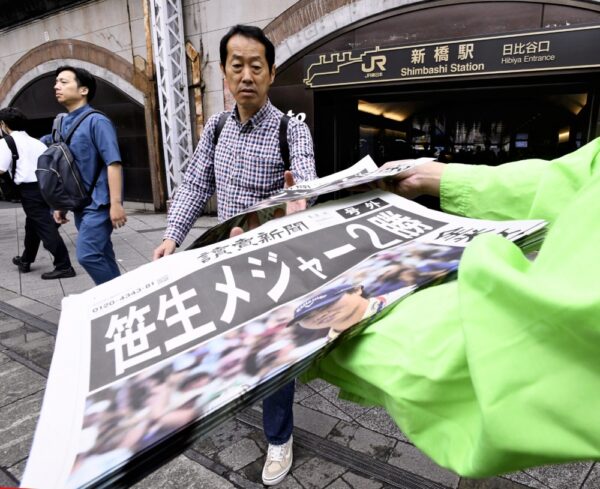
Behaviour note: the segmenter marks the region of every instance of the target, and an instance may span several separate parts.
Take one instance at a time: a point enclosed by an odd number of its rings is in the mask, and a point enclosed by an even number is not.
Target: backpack
[[[68,210],[79,211],[92,203],[92,192],[102,171],[102,165],[98,165],[98,169],[95,175],[90,188],[86,189],[78,167],[68,145],[73,134],[83,120],[90,115],[96,113],[103,113],[94,109],[79,116],[73,123],[64,139],[61,135],[62,120],[66,114],[59,114],[53,122],[52,135],[53,143],[42,153],[38,159],[36,174],[42,196],[51,208],[57,210]]]
[[[14,138],[8,134],[4,134],[4,138],[12,155],[12,162],[11,171],[0,175],[0,192],[4,200],[12,202],[18,202],[20,199],[20,193],[17,185],[14,181],[16,174],[16,165],[19,155]]]
[[[284,167],[286,171],[290,169],[290,162],[289,147],[287,137],[287,130],[290,116],[283,114],[280,120],[279,133],[279,143],[282,159],[284,163]],[[224,112],[220,114],[213,138],[213,143],[216,148],[219,137],[226,122],[231,113],[229,112]]]

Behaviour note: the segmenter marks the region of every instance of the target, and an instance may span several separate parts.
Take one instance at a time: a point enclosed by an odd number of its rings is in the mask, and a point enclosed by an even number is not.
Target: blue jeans
[[[78,236],[76,246],[76,253],[78,261],[91,277],[96,285],[106,282],[120,275],[120,271],[116,261],[111,238],[113,229],[108,206],[102,206],[96,209],[89,207],[80,212],[74,212],[75,224],[78,231]]]
[[[267,440],[269,444],[278,445],[284,444],[290,439],[293,429],[293,407],[295,384],[295,379],[290,382],[271,395],[263,400],[263,429]]]

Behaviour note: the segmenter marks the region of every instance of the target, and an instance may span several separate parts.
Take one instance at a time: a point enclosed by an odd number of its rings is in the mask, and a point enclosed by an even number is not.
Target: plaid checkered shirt
[[[279,128],[282,112],[268,102],[245,123],[241,124],[236,107],[227,120],[221,132],[216,146],[212,143],[220,114],[213,115],[208,121],[198,145],[187,168],[183,182],[178,188],[169,211],[164,239],[171,239],[180,245],[203,210],[208,200],[216,190],[217,195],[218,217],[220,222],[242,212],[248,207],[280,191],[284,186],[284,163],[281,157],[279,142]],[[312,139],[308,127],[294,117],[290,117],[287,134],[290,156],[290,168],[297,183],[317,178],[315,167]]]

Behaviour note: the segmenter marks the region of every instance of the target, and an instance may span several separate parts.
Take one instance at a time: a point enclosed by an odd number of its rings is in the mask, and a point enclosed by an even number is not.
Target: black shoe
[[[28,262],[24,262],[19,255],[12,258],[12,263],[17,266],[22,273],[26,273],[30,272],[30,265],[32,265]]]
[[[50,272],[43,273],[41,276],[42,279],[47,280],[66,278],[73,277],[77,274],[73,268],[74,267],[70,267],[66,269],[56,269]]]

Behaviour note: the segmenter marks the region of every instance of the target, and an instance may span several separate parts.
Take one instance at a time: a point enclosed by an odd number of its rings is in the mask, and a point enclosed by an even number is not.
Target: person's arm
[[[307,125],[292,117],[289,123],[287,135],[290,154],[290,166],[291,176],[285,176],[285,186],[287,187],[307,181],[313,180],[317,178],[315,163],[313,143],[311,135]],[[312,198],[308,202],[304,199],[288,203],[288,214],[302,210],[308,206],[314,204],[316,198]]]
[[[50,134],[49,134],[42,136],[40,139],[41,142],[47,146],[50,146],[52,143],[52,135]]]
[[[406,198],[413,199],[421,195],[440,196],[440,186],[442,174],[448,165],[436,162],[429,162],[417,166],[410,169],[400,175],[379,181],[377,185],[385,190],[396,193]],[[395,162],[387,162],[385,166]]]
[[[110,204],[110,216],[113,228],[118,228],[124,226],[127,220],[126,214],[123,205],[123,182],[121,158],[116,131],[111,121],[107,118],[103,116],[91,116],[96,117],[93,121],[92,126],[93,130],[92,135],[93,141],[101,159],[107,167],[107,176]]]
[[[582,186],[586,184],[592,174],[600,170],[600,137],[576,151],[551,161],[533,159],[509,163],[494,167],[482,165],[446,164],[433,162],[420,165],[387,184],[385,188],[409,198],[424,194],[440,196],[443,211],[474,218],[498,220],[505,219],[545,219],[551,222]]]
[[[108,166],[107,172],[110,201],[110,216],[113,228],[119,228],[125,225],[127,218],[125,210],[122,203],[123,188],[122,181],[122,166],[120,162],[114,162]]]
[[[218,114],[210,118],[207,124],[186,171],[183,181],[178,187],[171,204],[167,218],[167,226],[162,243],[153,251],[153,260],[172,254],[183,241],[196,220],[202,212],[206,203],[215,190],[214,159],[215,148],[213,142],[214,133],[218,119]]]
[[[481,219],[544,219],[552,223],[557,216],[571,201],[576,193],[589,182],[591,176],[600,170],[600,139],[596,139],[578,150],[551,161],[539,160],[525,160],[493,167],[449,164],[442,178],[440,192],[442,208],[449,212]]]

